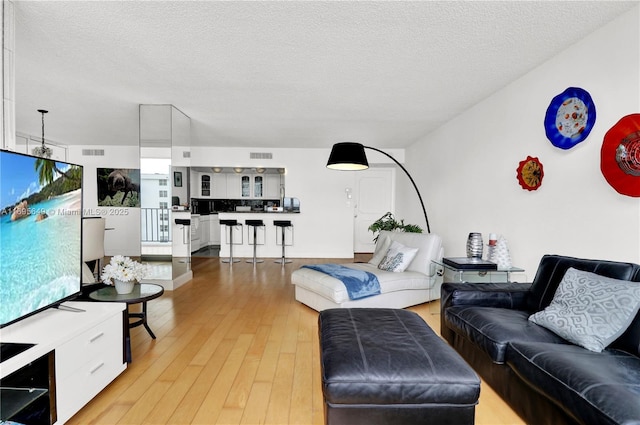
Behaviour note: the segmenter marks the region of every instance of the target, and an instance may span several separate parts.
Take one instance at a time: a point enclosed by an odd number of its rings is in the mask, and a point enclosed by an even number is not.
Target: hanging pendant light
[[[34,156],[37,156],[45,158],[50,158],[52,155],[52,149],[45,145],[44,124],[44,114],[48,113],[48,110],[39,109],[38,112],[42,114],[42,142],[41,146],[34,148],[32,152]]]

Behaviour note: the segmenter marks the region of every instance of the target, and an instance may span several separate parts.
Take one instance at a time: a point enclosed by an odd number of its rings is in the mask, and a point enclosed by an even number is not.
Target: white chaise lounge
[[[333,308],[373,307],[380,308],[403,308],[440,298],[440,289],[442,282],[442,277],[432,260],[441,260],[443,255],[442,241],[438,235],[382,231],[378,238],[374,254],[369,263],[354,263],[342,264],[350,268],[368,271],[376,275],[380,284],[380,294],[357,300],[350,300],[345,285],[340,280],[322,272],[306,268],[301,268],[292,272],[291,281],[295,286],[295,296],[296,300],[318,311]],[[378,264],[386,253],[393,240],[407,247],[419,249],[414,258],[404,272],[391,272],[378,269]]]

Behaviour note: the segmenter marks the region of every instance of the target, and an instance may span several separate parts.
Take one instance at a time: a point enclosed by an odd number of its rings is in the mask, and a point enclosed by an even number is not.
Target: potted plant
[[[373,223],[367,229],[371,231],[376,235],[373,242],[377,242],[379,232],[383,230],[404,232],[417,233],[423,233],[423,229],[415,224],[404,224],[404,219],[399,220],[401,221],[396,220],[391,212],[387,212],[387,213]]]
[[[118,294],[128,294],[132,292],[135,284],[145,277],[148,271],[147,266],[133,260],[129,257],[119,255],[111,257],[110,263],[104,267],[101,276],[101,280],[108,285],[114,285]]]

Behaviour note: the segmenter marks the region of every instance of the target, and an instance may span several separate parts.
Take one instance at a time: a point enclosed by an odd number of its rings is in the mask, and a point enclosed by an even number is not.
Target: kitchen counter
[[[248,212],[237,211],[239,212],[220,212],[219,215],[220,220],[236,219],[242,225],[234,229],[234,234],[233,238],[234,242],[234,257],[243,258],[252,258],[253,254],[253,245],[249,244],[249,232],[252,232],[252,227],[246,225],[245,220],[263,220],[265,225],[264,232],[258,228],[257,237],[258,246],[257,253],[257,258],[280,258],[282,254],[282,247],[276,244],[276,233],[282,230],[273,224],[273,220],[290,220],[295,230],[296,220],[300,218],[300,213],[284,212],[246,211]],[[229,246],[227,242],[229,238],[229,229],[225,226],[221,225],[220,257],[229,257]],[[287,257],[290,251],[293,247],[286,246]],[[291,239],[287,239],[287,244],[291,243]]]

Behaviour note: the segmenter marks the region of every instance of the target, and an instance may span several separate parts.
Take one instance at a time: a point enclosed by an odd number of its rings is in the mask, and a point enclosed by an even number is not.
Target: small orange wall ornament
[[[524,161],[520,161],[517,171],[517,179],[522,188],[530,191],[539,189],[544,175],[542,164],[537,157],[528,156]]]

